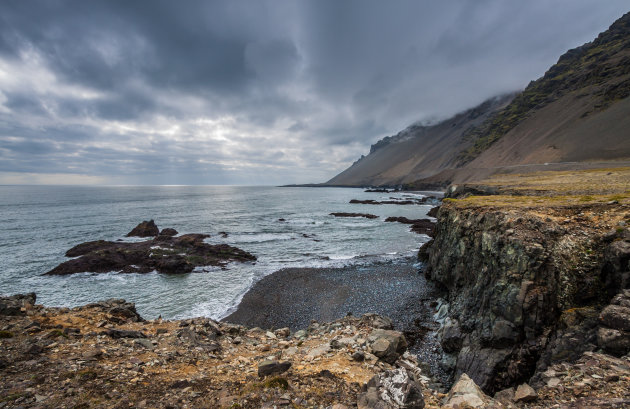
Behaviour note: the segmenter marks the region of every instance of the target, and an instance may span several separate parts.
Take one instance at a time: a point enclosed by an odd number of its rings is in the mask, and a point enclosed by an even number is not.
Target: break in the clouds
[[[444,118],[498,94],[524,88],[530,80],[537,78],[566,50],[590,40],[628,10],[627,0],[443,1],[258,1],[35,1],[5,0],[0,3],[0,183],[217,184],[268,184],[323,181],[337,174],[368,149],[370,144],[416,121]]]

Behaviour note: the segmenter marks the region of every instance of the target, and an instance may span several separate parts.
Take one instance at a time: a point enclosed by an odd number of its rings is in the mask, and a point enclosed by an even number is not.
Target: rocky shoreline
[[[424,279],[411,264],[372,265],[365,269],[287,269],[262,279],[245,297],[239,309],[222,323],[203,318],[176,321],[142,320],[131,303],[114,299],[73,309],[36,306],[34,294],[0,299],[0,372],[5,383],[0,388],[0,407],[161,407],[168,408],[201,407],[247,408],[306,407],[334,409],[459,408],[571,408],[594,407],[621,408],[630,406],[630,200],[629,194],[592,194],[589,188],[601,185],[589,174],[589,184],[572,196],[537,185],[534,195],[505,195],[491,189],[452,188],[439,210],[431,211],[438,223],[399,218],[390,220],[411,224],[424,222],[434,238],[420,249],[418,256],[424,263]],[[453,375],[449,393],[434,375]],[[577,184],[563,174],[561,180],[575,191]],[[416,348],[434,353],[415,358]],[[433,285],[439,287],[444,300],[431,303],[439,295]],[[392,316],[393,321],[373,311]]]

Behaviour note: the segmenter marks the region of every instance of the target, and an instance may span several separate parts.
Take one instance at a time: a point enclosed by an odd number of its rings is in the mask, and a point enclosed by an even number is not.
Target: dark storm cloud
[[[103,176],[116,183],[269,183],[325,180],[348,165],[375,141],[416,121],[447,117],[497,94],[518,89],[542,74],[565,50],[590,40],[628,10],[627,1],[567,0],[550,1],[454,0],[446,2],[410,1],[185,1],[29,1],[7,0],[0,2],[0,169],[4,172]]]

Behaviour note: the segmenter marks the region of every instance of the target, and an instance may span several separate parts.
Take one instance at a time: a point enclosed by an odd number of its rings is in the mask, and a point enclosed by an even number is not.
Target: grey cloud
[[[356,0],[352,1],[321,0],[203,1],[32,1],[6,0],[0,3],[0,67],[10,71],[0,78],[0,170],[8,172],[77,173],[108,177],[122,183],[281,183],[325,180],[350,164],[377,139],[395,133],[412,122],[449,116],[499,93],[518,89],[542,74],[567,49],[589,40],[629,9],[625,0],[568,0],[523,2],[495,0],[437,2]]]

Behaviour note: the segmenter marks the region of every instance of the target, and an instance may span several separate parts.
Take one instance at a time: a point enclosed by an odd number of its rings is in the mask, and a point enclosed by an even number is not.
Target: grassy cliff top
[[[571,171],[553,171],[522,174],[496,175],[486,180],[464,186],[497,193],[490,195],[473,195],[460,199],[444,199],[448,202],[455,203],[459,206],[507,206],[528,207],[584,205],[589,204],[630,205],[630,167]]]

